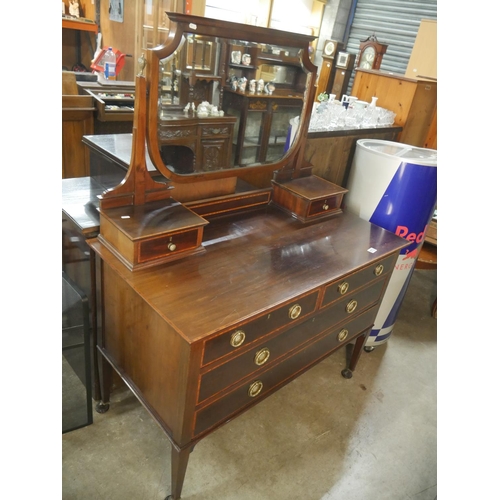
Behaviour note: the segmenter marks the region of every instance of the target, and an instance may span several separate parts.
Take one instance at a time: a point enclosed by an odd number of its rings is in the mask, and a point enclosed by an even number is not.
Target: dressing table
[[[316,69],[308,56],[309,36],[169,12],[172,28],[164,44],[145,53],[146,65],[136,79],[134,123],[128,172],[122,182],[99,195],[100,234],[87,241],[95,254],[95,277],[97,345],[101,392],[98,410],[104,413],[110,404],[111,375],[115,370],[163,430],[171,443],[171,500],[180,499],[189,456],[196,443],[269,396],[338,349],[355,344],[342,377],[331,383],[347,383],[358,361],[398,255],[408,242],[389,232],[342,210],[344,189],[314,175],[304,156],[309,117],[315,94]],[[273,73],[272,65],[294,69],[295,76],[275,83],[276,95],[293,93],[301,92],[299,130],[277,160],[261,155],[247,165],[233,160],[248,136],[223,103],[236,103],[225,96],[235,78],[243,78],[240,68],[230,65],[232,47],[242,47],[242,52],[259,56],[254,58],[255,78]],[[186,112],[191,125],[203,128],[205,118],[189,112],[191,101],[197,106],[195,89],[205,81],[212,100],[233,128],[223,137],[232,143],[232,156],[208,165],[197,158],[196,146],[163,137],[162,130],[173,125],[167,118]],[[162,95],[165,73],[180,67],[176,93],[185,101]],[[258,135],[261,139],[272,136],[272,117]],[[93,155],[106,157],[106,145],[102,143]],[[266,177],[273,177],[267,185],[260,185]]]

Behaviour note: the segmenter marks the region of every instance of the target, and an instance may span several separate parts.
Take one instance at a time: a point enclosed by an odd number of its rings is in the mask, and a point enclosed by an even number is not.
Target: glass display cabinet
[[[104,413],[109,406],[113,368],[164,431],[171,444],[171,500],[180,499],[190,454],[196,444],[303,373],[336,350],[353,343],[342,377],[351,378],[378,310],[398,254],[408,242],[379,227],[343,211],[342,202],[346,190],[312,174],[312,165],[303,158],[315,92],[316,68],[309,59],[311,36],[169,12],[171,28],[164,43],[147,51],[135,83],[133,135],[84,138],[95,158],[119,158],[118,144],[128,141],[130,162],[124,180],[99,195],[99,235],[87,242],[95,256],[97,346],[101,399],[96,409]],[[284,147],[290,117],[299,117],[296,132]]]

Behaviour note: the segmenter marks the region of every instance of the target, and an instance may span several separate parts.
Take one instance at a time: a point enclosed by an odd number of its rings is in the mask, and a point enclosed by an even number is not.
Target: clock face
[[[374,47],[368,46],[364,51],[361,57],[359,67],[363,69],[372,69],[373,65],[375,61],[376,52]]]
[[[324,54],[328,56],[332,55],[335,49],[335,45],[334,42],[330,41],[329,41],[325,44],[324,49]]]

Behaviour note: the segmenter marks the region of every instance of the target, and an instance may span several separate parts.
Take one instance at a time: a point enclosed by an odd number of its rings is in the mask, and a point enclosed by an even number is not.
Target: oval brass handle
[[[256,365],[260,366],[266,363],[268,360],[270,356],[270,350],[266,347],[261,349],[255,354],[255,356],[254,361]]]
[[[338,337],[338,341],[342,342],[343,341],[347,338],[348,334],[348,330],[346,329],[342,329],[339,333],[337,339]]]
[[[322,207],[322,209],[326,211],[327,210],[329,209],[329,205],[325,202]]]
[[[380,276],[382,273],[384,269],[384,266],[382,264],[378,264],[380,265],[377,265],[374,271],[374,273],[376,276]]]
[[[263,387],[263,384],[259,379],[251,384],[248,390],[248,395],[251,397],[255,397],[262,391]]]
[[[338,290],[341,295],[343,295],[347,292],[349,287],[349,283],[347,282],[343,282],[338,286]]]
[[[289,309],[289,316],[291,319],[295,319],[299,317],[301,313],[301,306],[297,304],[296,304]]]
[[[172,242],[168,244],[168,250],[171,251],[175,251],[176,249],[176,245]]]
[[[245,340],[246,335],[245,334],[243,330],[238,330],[231,335],[230,343],[232,347],[238,347],[242,345]]]
[[[346,309],[346,311],[349,313],[353,313],[357,306],[357,302],[356,300],[352,300],[347,304]]]

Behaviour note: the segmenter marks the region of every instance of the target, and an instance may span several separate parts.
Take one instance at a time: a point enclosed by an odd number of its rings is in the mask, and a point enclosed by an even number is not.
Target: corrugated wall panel
[[[404,75],[422,19],[437,19],[437,0],[420,1],[402,0],[398,1],[392,0],[358,0],[349,34],[346,50],[351,53],[358,55],[360,42],[375,33],[379,42],[388,44],[388,49],[382,60],[381,69],[382,70]],[[354,70],[348,89],[350,93],[355,74]]]

